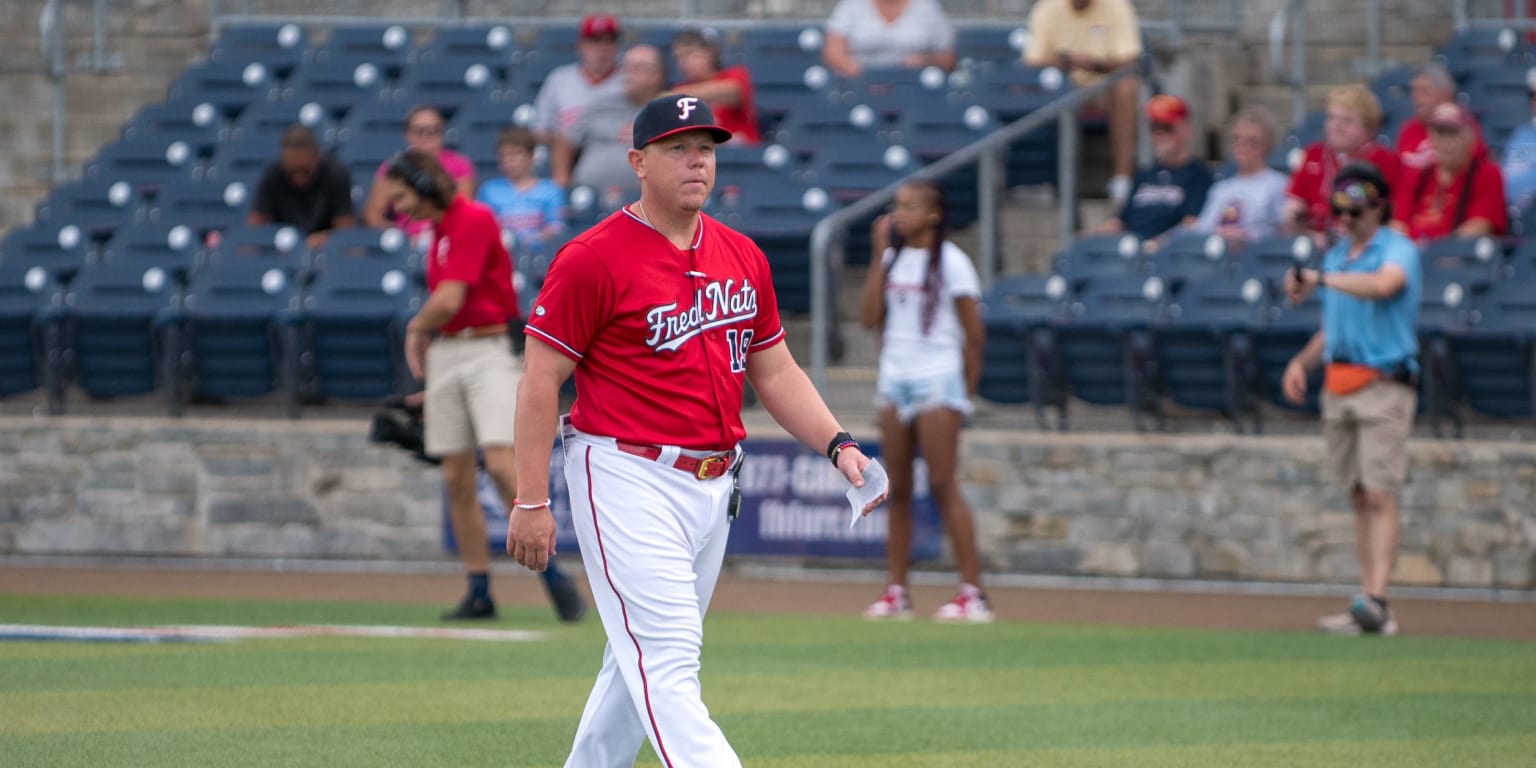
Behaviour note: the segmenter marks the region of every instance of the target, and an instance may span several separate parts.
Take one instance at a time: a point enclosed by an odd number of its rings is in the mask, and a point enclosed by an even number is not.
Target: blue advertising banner
[[[825,458],[788,439],[750,439],[742,442],[747,456],[740,475],[743,496],[742,511],[731,532],[726,554],[869,559],[884,559],[887,527],[885,505],[849,529],[851,511],[845,495],[847,483]],[[918,560],[937,558],[941,541],[939,519],[928,493],[925,463],[919,458],[915,467],[913,513],[913,559]],[[571,524],[571,508],[563,468],[563,455],[558,445],[551,456],[550,483],[552,506],[558,528],[558,551],[569,553],[580,551]],[[504,557],[508,517],[503,502],[485,471],[479,473],[479,498],[486,518],[490,551]],[[444,496],[443,529],[445,549],[457,552]],[[878,455],[878,444],[862,444],[872,457]]]

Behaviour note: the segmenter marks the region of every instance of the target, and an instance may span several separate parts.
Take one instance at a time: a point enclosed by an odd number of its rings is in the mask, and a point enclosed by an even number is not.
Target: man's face
[[[682,81],[695,82],[710,78],[714,73],[713,57],[708,49],[695,45],[678,45],[673,47],[673,56]]]
[[[715,141],[707,130],[691,130],[669,136],[649,144],[644,149],[630,151],[631,164],[640,178],[644,197],[687,211],[694,212],[702,209],[714,186],[716,166]]]
[[[625,97],[632,103],[643,104],[658,95],[665,86],[663,69],[659,51],[648,46],[633,49],[626,53],[620,70]]]
[[[1450,100],[1454,94],[1448,93],[1444,90],[1436,87],[1432,81],[1427,77],[1420,75],[1411,80],[1411,99],[1415,115],[1422,121],[1427,120],[1435,107]]]
[[[1233,126],[1231,134],[1231,143],[1233,159],[1240,170],[1254,170],[1262,167],[1266,160],[1270,148],[1267,144],[1264,130],[1261,126],[1245,121],[1239,121]]]
[[[1158,161],[1166,164],[1179,163],[1187,151],[1190,128],[1189,121],[1185,120],[1171,123],[1152,122],[1149,127],[1154,153]]]
[[[421,219],[425,217],[427,205],[417,193],[401,180],[386,176],[376,182],[385,185],[385,190],[388,206],[395,214],[405,216],[412,219]]]
[[[410,148],[424,151],[434,156],[439,155],[443,147],[443,137],[444,125],[441,116],[432,111],[423,111],[411,117],[406,127],[406,136],[407,144]]]
[[[319,163],[319,155],[317,151],[311,148],[298,148],[288,147],[280,150],[279,160],[283,175],[289,184],[294,187],[307,187],[314,181]]]
[[[591,74],[602,74],[614,70],[618,54],[618,43],[616,35],[598,35],[580,40],[576,45],[581,69]]]
[[[1473,138],[1471,129],[1464,127],[1432,126],[1429,131],[1431,144],[1435,151],[1437,163],[1442,169],[1454,173],[1460,173],[1468,164],[1472,155]]]
[[[1355,111],[1331,105],[1326,111],[1324,131],[1326,147],[1336,152],[1351,152],[1368,142],[1370,138],[1362,116]]]

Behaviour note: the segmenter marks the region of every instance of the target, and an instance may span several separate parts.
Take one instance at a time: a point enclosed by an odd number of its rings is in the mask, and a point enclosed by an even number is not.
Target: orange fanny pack
[[[1324,386],[1330,392],[1336,395],[1349,395],[1381,379],[1381,373],[1378,369],[1364,365],[1352,363],[1329,363],[1325,369]]]

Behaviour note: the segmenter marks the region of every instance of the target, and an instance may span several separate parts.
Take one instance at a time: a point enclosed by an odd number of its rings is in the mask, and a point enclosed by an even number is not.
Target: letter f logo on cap
[[[689,116],[697,107],[698,100],[696,97],[686,96],[678,99],[676,104],[679,109],[679,120],[687,120]]]

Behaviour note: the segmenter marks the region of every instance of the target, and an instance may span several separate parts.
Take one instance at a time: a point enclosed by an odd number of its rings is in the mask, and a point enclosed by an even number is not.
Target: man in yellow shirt
[[[1023,60],[1030,66],[1055,66],[1067,73],[1078,87],[1088,87],[1099,81],[1105,74],[1140,58],[1143,52],[1138,19],[1129,0],[1038,0],[1031,13],[1029,23],[1030,40]],[[1140,83],[1137,77],[1127,77],[1118,81],[1112,89],[1108,104],[1113,160],[1113,176],[1109,184],[1109,196],[1119,205],[1128,193],[1135,159],[1137,106]]]

